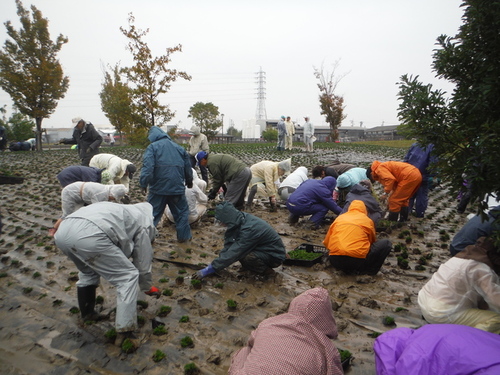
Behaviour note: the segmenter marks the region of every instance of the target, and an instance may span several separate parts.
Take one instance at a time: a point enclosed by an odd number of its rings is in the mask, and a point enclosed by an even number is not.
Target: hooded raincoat
[[[97,168],[90,167],[84,166],[70,166],[65,168],[56,176],[62,186],[65,187],[70,184],[74,182],[80,181],[89,182],[101,182],[101,178],[102,170]]]
[[[128,191],[129,187],[130,179],[128,175],[125,175],[127,166],[132,163],[129,161],[112,154],[99,154],[92,157],[89,166],[101,169],[105,169],[109,176],[109,180],[106,184],[121,184],[125,186]]]
[[[369,188],[360,184],[356,184],[352,186],[352,187],[346,197],[346,202],[341,213],[342,214],[347,212],[351,204],[354,200],[358,200],[363,201],[366,207],[368,215],[376,225],[378,221],[382,218],[382,211],[378,202],[374,197],[371,192]]]
[[[239,211],[230,202],[225,202],[216,206],[215,218],[228,226],[224,236],[224,246],[219,255],[211,264],[213,268],[217,271],[224,269],[239,260],[245,268],[253,268],[258,272],[263,272],[268,268],[275,268],[282,264],[285,258],[286,250],[279,234],[265,221],[253,215]],[[252,259],[256,260],[256,263],[262,265],[262,269],[258,269],[252,265],[248,264],[251,267],[246,267],[247,263],[254,263]]]
[[[386,193],[391,193],[388,202],[389,212],[400,212],[402,207],[409,207],[409,200],[415,193],[421,184],[422,178],[420,171],[412,165],[407,163],[394,161],[381,162],[377,160],[372,163],[371,168],[372,177],[375,181],[379,181],[383,186]]]
[[[332,177],[328,176],[321,180],[309,179],[305,181],[291,194],[286,203],[286,205],[291,214],[298,216],[312,215],[310,220],[319,226],[325,217],[329,210],[333,211],[335,214],[339,214],[342,210],[333,199],[332,195],[336,185],[336,180]]]
[[[262,161],[251,166],[252,178],[250,182],[249,187],[251,188],[256,185],[262,184],[265,188],[265,193],[267,197],[277,196],[277,186],[279,183],[279,175],[278,168],[281,167],[285,172],[289,172],[291,164],[290,159],[286,160],[281,162],[266,161]]]
[[[99,202],[108,201],[109,197],[113,197],[115,201],[119,202],[124,197],[128,190],[126,189],[124,185],[103,185],[99,183],[91,182],[74,182],[63,189],[61,193],[62,212],[63,212],[61,219],[64,219],[81,207]]]
[[[151,243],[155,239],[156,231],[153,221],[152,208],[149,203],[140,203],[132,205],[124,205],[107,202],[100,202],[82,208],[67,217],[61,224],[54,237],[56,246],[74,262],[79,271],[79,279],[77,287],[98,286],[102,276],[117,289],[116,328],[118,332],[130,331],[137,328],[137,298],[139,290],[148,291],[152,285],[151,267],[153,252]]]
[[[357,258],[365,258],[370,250],[370,245],[376,241],[376,233],[374,223],[367,215],[367,211],[365,205],[362,201],[355,200],[350,205],[347,213],[338,216],[329,229],[323,242],[328,249],[330,255],[339,255]]]
[[[78,146],[78,150],[79,156],[82,161],[82,166],[88,166],[90,161],[93,156],[99,153],[99,148],[103,140],[102,136],[99,133],[95,128],[91,122],[86,122],[82,129],[79,129],[78,126],[75,126],[73,132],[73,137],[74,141]]]
[[[471,374],[494,375],[500,374],[500,336],[465,326],[446,324],[425,325],[419,329],[401,328],[393,329],[379,336],[375,341],[374,346],[376,369],[377,375],[426,374],[455,375],[467,375]]]
[[[185,186],[191,186],[193,182],[193,175],[188,153],[180,146],[171,140],[167,133],[156,126],[152,126],[149,131],[148,138],[151,143],[147,148],[143,157],[143,164],[140,177],[140,187],[149,189],[148,201],[153,207],[154,222],[156,226],[160,221],[165,209],[167,203],[173,214],[176,224],[177,237],[179,241],[185,241],[191,238],[191,233],[188,221],[188,214],[189,210],[185,195]]]
[[[262,321],[257,328],[251,334],[246,346],[234,354],[229,371],[229,375],[279,375],[339,375],[343,374],[339,353],[331,340],[337,338],[337,332],[336,323],[332,313],[331,301],[326,289],[318,287],[307,291],[294,298],[291,302],[288,312]]]
[[[487,331],[500,334],[500,280],[498,275],[488,263],[486,255],[489,251],[495,252],[494,247],[490,244],[485,244],[483,236],[475,245],[470,245],[463,251],[440,266],[438,270],[418,293],[418,303],[424,317],[429,323],[448,324],[463,324]],[[489,310],[480,309],[485,301]],[[500,261],[497,254],[496,267],[500,266]],[[478,260],[481,253],[486,262]],[[488,247],[493,247],[492,251],[486,249]]]
[[[341,174],[337,179],[337,188],[342,189],[349,188],[363,180],[367,179],[366,170],[365,168],[359,168],[355,167],[357,168],[352,168]]]

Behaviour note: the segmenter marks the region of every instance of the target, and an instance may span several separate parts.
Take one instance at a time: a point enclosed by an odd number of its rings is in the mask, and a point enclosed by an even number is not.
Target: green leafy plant
[[[395,319],[393,317],[389,316],[385,316],[383,319],[382,323],[386,326],[391,326],[395,325]]]
[[[173,309],[170,306],[162,305],[158,311],[157,314],[158,316],[163,317],[167,316],[171,311]]]
[[[166,357],[166,354],[160,350],[156,350],[152,357],[153,361],[156,362],[160,362],[162,360]]]
[[[134,352],[137,348],[133,341],[128,338],[126,338],[123,342],[121,346],[121,349],[124,353],[129,354]]]
[[[196,365],[192,362],[187,364],[184,366],[184,374],[187,375],[197,375],[201,372],[200,371]]]
[[[217,283],[213,286],[218,289],[223,289],[224,285],[223,283]]]
[[[191,337],[189,336],[185,336],[180,340],[180,344],[182,348],[190,348],[194,347],[194,343]]]
[[[117,333],[115,328],[112,328],[107,331],[106,331],[104,335],[106,339],[110,342],[114,342],[117,336]]]
[[[225,302],[227,303],[227,307],[232,310],[236,309],[238,304],[237,303],[237,302],[232,299],[229,299]]]
[[[202,284],[201,280],[197,279],[192,279],[191,282],[191,286],[192,284],[193,288],[197,289],[201,289],[202,285]]]
[[[163,290],[162,294],[165,296],[172,296],[173,294],[173,290],[171,289],[167,289]]]
[[[143,309],[147,309],[149,305],[150,304],[146,301],[142,300],[137,300],[137,305],[143,308]]]
[[[165,325],[160,325],[153,329],[153,334],[157,336],[159,336],[164,335],[168,333],[167,328],[166,329]]]
[[[181,317],[179,321],[179,322],[184,323],[189,322],[190,319],[189,316],[185,315]]]

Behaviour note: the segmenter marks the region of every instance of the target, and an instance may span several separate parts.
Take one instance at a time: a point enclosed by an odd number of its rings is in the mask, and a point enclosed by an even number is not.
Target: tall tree
[[[17,31],[8,20],[5,24],[8,36],[13,40],[7,39],[2,50],[0,50],[0,87],[9,94],[20,113],[35,119],[36,123],[36,130],[37,150],[42,150],[41,136],[42,132],[42,120],[49,117],[55,111],[59,99],[63,98],[69,86],[69,78],[63,74],[62,66],[56,57],[63,45],[68,42],[67,38],[60,34],[55,41],[51,40],[48,28],[48,21],[35,6],[31,5],[31,18],[29,11],[24,8],[21,0],[16,0],[17,8],[17,13],[20,18],[21,28]]]
[[[219,108],[212,103],[211,102],[207,103],[198,102],[190,107],[188,117],[191,117],[196,125],[200,127],[201,132],[205,134],[209,138],[211,138],[217,134],[217,129],[222,126],[222,122],[218,115],[220,115]]]
[[[342,96],[336,94],[336,89],[338,84],[347,73],[339,75],[336,73],[339,65],[339,61],[337,61],[333,64],[331,72],[326,71],[322,64],[321,68],[314,68],[314,76],[320,81],[317,85],[320,91],[319,98],[321,114],[325,116],[326,121],[329,125],[331,130],[330,139],[334,141],[338,140],[338,128],[346,117],[344,114],[344,100]]]
[[[132,92],[128,85],[122,81],[118,64],[111,68],[111,72],[104,70],[104,81],[102,84],[102,89],[100,93],[101,107],[103,111],[120,136],[120,143],[122,143],[124,132],[130,134],[132,131],[134,120],[132,109]]]
[[[465,0],[462,5],[464,9],[463,23],[455,37],[442,35],[437,38],[437,46],[433,55],[433,67],[438,77],[451,81],[456,87],[447,101],[444,93],[407,76],[402,76],[399,85],[399,117],[403,124],[411,129],[413,135],[424,145],[433,143],[435,152],[441,161],[439,165],[442,176],[450,181],[452,189],[457,192],[462,186],[464,172],[471,186],[472,202],[483,199],[485,194],[493,192],[500,196],[500,164],[497,159],[500,148],[500,43],[500,1],[476,0]],[[484,202],[479,205],[480,210],[486,206]]]
[[[234,127],[234,125],[232,125],[228,128],[227,133],[227,134],[232,136],[236,139],[241,139],[242,137],[242,130],[239,130]]]
[[[121,69],[125,73],[132,90],[133,111],[137,118],[137,126],[148,128],[155,125],[160,126],[164,125],[174,117],[175,111],[170,110],[169,105],[163,105],[159,103],[160,95],[168,92],[173,82],[180,78],[191,81],[191,77],[187,73],[168,68],[168,65],[171,61],[170,55],[178,51],[182,51],[182,47],[180,44],[172,48],[167,48],[165,55],[154,57],[148,45],[143,39],[149,31],[149,29],[144,30],[137,29],[134,24],[135,19],[131,12],[129,15],[129,30],[120,27],[121,32],[128,38],[128,43],[127,48],[132,54],[135,65]]]

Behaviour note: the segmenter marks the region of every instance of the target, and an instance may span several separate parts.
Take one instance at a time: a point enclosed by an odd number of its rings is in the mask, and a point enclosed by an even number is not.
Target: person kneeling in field
[[[418,302],[425,320],[430,323],[447,324],[457,324],[471,326],[482,330],[500,334],[500,280],[498,274],[500,270],[500,256],[491,239],[484,237],[480,237],[475,245],[470,245],[440,266],[438,270],[418,293]]]
[[[384,239],[376,241],[376,234],[374,222],[367,215],[367,210],[365,204],[359,200],[353,200],[347,212],[338,216],[332,224],[323,242],[325,246],[329,251],[329,259],[332,266],[349,274],[361,274],[376,275],[380,269],[392,248],[392,244],[388,239]]]
[[[202,278],[225,268],[239,260],[243,268],[261,274],[272,273],[272,269],[280,266],[286,258],[286,250],[281,238],[274,228],[265,221],[253,215],[239,211],[229,202],[224,202],[216,206],[215,218],[227,226],[224,238],[224,247],[220,252],[218,258],[214,259],[210,265],[199,271],[193,276],[196,278]]]
[[[331,340],[337,338],[338,333],[332,311],[331,301],[326,289],[318,287],[304,292],[292,300],[287,313],[282,314],[263,320],[251,334],[246,346],[234,354],[228,375],[273,374],[304,375],[304,374],[339,375],[343,374],[339,352]]]

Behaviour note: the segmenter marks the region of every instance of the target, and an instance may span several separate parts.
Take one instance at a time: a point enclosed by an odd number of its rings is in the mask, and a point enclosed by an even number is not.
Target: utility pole
[[[257,91],[257,103],[256,116],[256,120],[267,120],[267,115],[265,106],[266,92],[265,86],[266,78],[266,74],[260,66],[260,71],[256,73]]]
[[[222,122],[222,133],[220,134],[224,135],[224,121],[223,123],[224,118],[224,114],[221,114],[222,119],[221,124]]]

